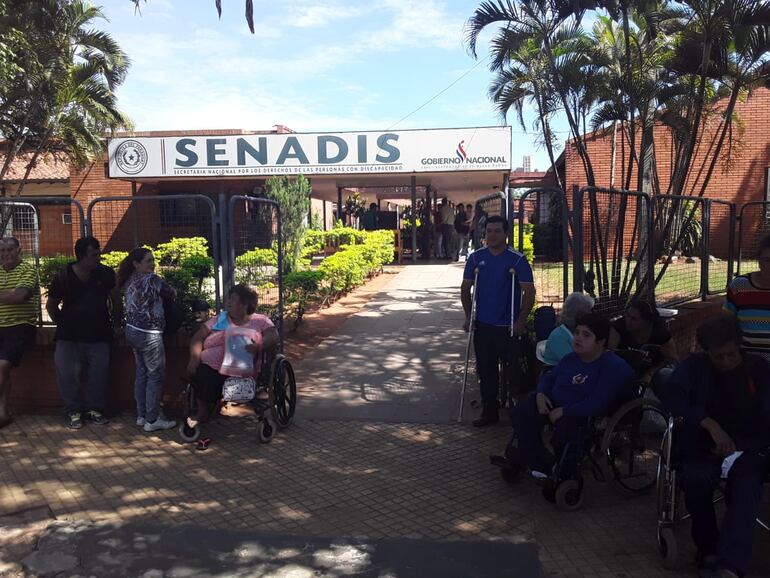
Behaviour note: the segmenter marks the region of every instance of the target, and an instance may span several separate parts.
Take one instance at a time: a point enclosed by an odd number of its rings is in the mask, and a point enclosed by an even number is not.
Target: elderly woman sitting
[[[538,344],[538,357],[546,366],[556,366],[562,358],[573,351],[573,333],[576,326],[577,319],[591,312],[594,305],[594,299],[585,293],[575,292],[569,295],[564,302],[560,317],[561,324],[552,331],[543,345]]]
[[[226,356],[227,332],[232,328],[251,335],[250,340],[244,350],[254,358],[253,366],[255,376],[259,369],[258,357],[262,351],[275,345],[279,340],[278,332],[269,318],[264,315],[256,314],[257,294],[247,286],[238,284],[232,287],[228,293],[225,310],[202,325],[192,338],[190,345],[190,359],[187,370],[195,393],[197,409],[196,415],[187,419],[187,426],[193,428],[208,418],[209,407],[220,400],[224,383],[230,374],[224,366]]]

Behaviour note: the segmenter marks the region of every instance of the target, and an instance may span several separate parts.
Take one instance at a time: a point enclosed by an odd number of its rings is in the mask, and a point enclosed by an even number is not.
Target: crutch
[[[509,390],[516,360],[511,357],[512,352],[508,352],[507,367],[503,367],[500,373],[500,401],[501,407],[507,407],[510,401]],[[511,291],[511,306],[510,317],[509,334],[512,346],[514,339],[521,339],[514,334],[515,316],[515,305],[514,301],[515,293],[515,269],[510,267],[509,272],[512,278]]]
[[[474,331],[476,310],[477,283],[478,281],[479,268],[474,268],[474,277],[471,313],[468,334],[468,338],[466,350],[465,363],[463,381],[461,392],[460,405],[458,419],[458,423],[461,423],[463,418],[464,404],[464,399],[467,383],[470,355]]]

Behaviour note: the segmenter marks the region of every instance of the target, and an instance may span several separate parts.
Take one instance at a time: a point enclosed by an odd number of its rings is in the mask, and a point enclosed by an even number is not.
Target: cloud
[[[361,7],[347,6],[336,3],[330,3],[326,4],[315,4],[300,6],[293,10],[291,17],[287,22],[290,26],[306,28],[325,26],[333,21],[355,17],[360,15],[362,11]]]
[[[463,37],[462,31],[465,19],[461,14],[452,14],[448,12],[444,3],[433,0],[425,0],[417,2],[413,0],[383,0],[380,5],[380,10],[392,13],[392,21],[383,28],[366,36],[368,47],[380,50],[393,50],[407,47],[422,46],[431,46],[444,49],[455,49],[461,46]]]

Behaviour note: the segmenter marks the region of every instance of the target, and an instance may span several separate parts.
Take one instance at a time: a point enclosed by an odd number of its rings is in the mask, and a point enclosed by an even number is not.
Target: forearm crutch
[[[510,406],[509,391],[516,361],[513,356],[513,339],[520,339],[515,333],[514,328],[516,320],[515,317],[515,304],[514,300],[515,294],[515,268],[512,268],[508,271],[511,275],[511,303],[509,332],[510,342],[507,355],[504,358],[500,373],[499,392],[501,408]]]
[[[460,401],[460,405],[458,417],[458,423],[461,423],[463,418],[464,404],[464,398],[467,385],[470,355],[475,327],[477,287],[479,268],[474,268],[474,280],[473,287],[471,311],[465,360],[464,373]]]

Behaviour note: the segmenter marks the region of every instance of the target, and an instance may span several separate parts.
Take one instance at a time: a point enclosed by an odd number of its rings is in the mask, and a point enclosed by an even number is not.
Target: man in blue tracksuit
[[[465,314],[464,331],[470,331],[472,300],[471,290],[473,286],[476,270],[478,270],[478,284],[476,288],[476,312],[474,330],[474,345],[483,409],[480,417],[473,422],[476,428],[499,422],[499,364],[517,353],[513,349],[518,345],[518,339],[510,339],[510,332],[513,298],[513,330],[516,337],[526,334],[526,321],[535,301],[535,289],[531,267],[524,255],[508,247],[506,239],[509,224],[501,215],[487,218],[485,231],[486,247],[473,252],[466,261],[461,289],[461,299]]]
[[[685,502],[692,519],[692,536],[698,551],[698,561],[701,576],[732,577],[745,575],[750,564],[754,526],[762,495],[762,485],[768,471],[767,449],[770,444],[770,366],[762,357],[741,353],[742,333],[738,322],[734,316],[722,316],[705,322],[697,331],[697,340],[704,353],[692,355],[679,366],[662,392],[664,404],[671,414],[683,418],[683,424],[677,436],[677,449],[681,457],[680,481],[685,494]],[[742,451],[727,473],[726,498],[727,510],[720,533],[718,529],[713,503],[713,493],[719,483],[724,459]]]
[[[587,425],[590,418],[603,415],[622,398],[626,386],[634,377],[634,372],[628,364],[613,352],[606,350],[610,331],[610,322],[599,314],[589,313],[578,318],[573,337],[573,352],[568,354],[550,371],[543,375],[538,385],[536,393],[517,406],[512,413],[513,437],[518,439],[518,449],[511,452],[511,445],[506,451],[506,457],[519,462],[509,464],[513,467],[525,466],[535,473],[550,474],[555,459],[559,459],[567,445],[579,438],[581,429]],[[542,439],[542,429],[549,422],[554,425],[554,434],[551,442],[555,456],[545,450]],[[576,463],[565,463],[562,478],[575,474]]]

